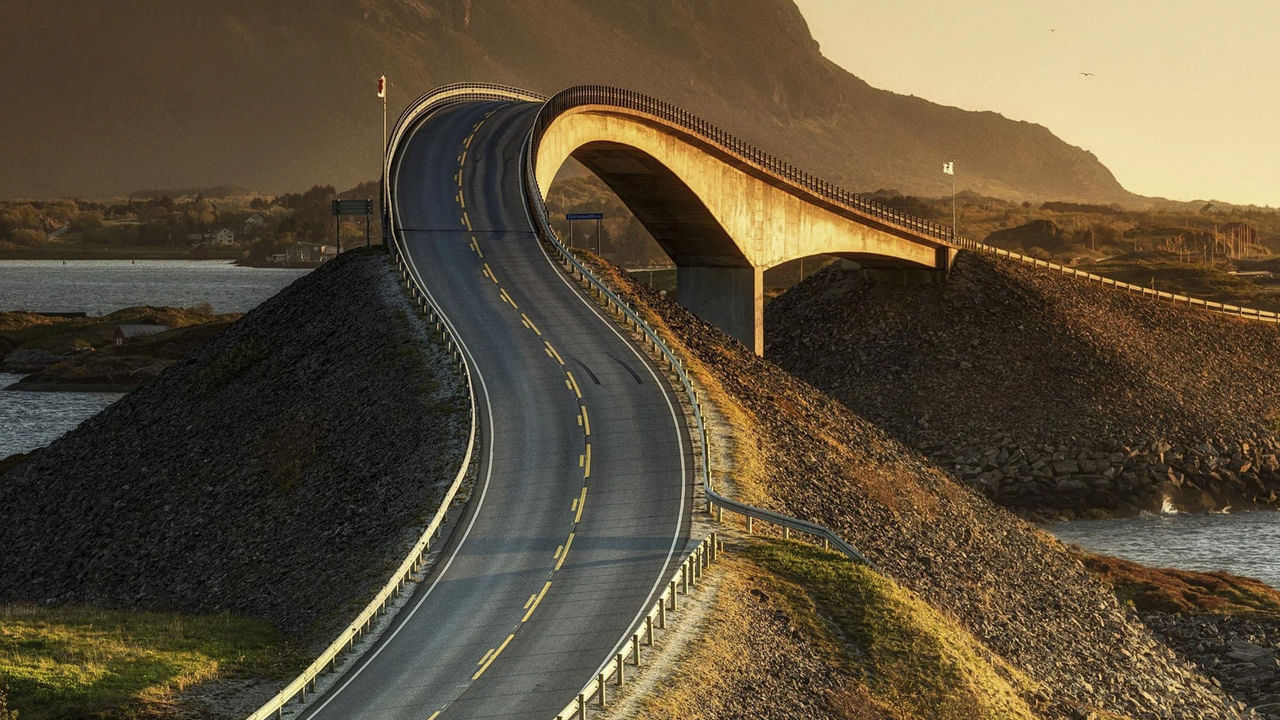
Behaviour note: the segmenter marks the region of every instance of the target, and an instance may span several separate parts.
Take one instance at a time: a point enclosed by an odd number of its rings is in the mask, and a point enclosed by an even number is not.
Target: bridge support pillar
[[[761,268],[745,267],[680,266],[677,269],[677,298],[679,303],[706,321],[714,325],[745,344],[758,355],[763,355],[763,272]]]

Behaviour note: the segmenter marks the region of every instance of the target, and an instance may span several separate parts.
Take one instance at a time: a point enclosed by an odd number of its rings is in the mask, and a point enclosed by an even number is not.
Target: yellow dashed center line
[[[459,164],[461,165],[465,165],[466,158],[467,152],[468,151],[464,150],[459,159]]]
[[[570,389],[573,390],[579,400],[583,397],[576,381],[573,376],[571,371],[566,371],[567,379],[567,383]]]
[[[486,262],[482,264],[482,273],[496,284],[498,284],[498,280],[489,265]]]
[[[585,504],[585,498],[587,493],[587,489],[584,485],[581,492],[580,498],[576,500],[576,513],[574,522],[576,524],[580,522]]]
[[[490,648],[480,660],[475,664],[478,666],[482,665],[491,657],[494,652],[494,648]],[[532,595],[530,600],[532,602]]]
[[[591,446],[589,442],[586,446],[585,455],[584,474],[584,478],[590,478],[591,458]]]
[[[542,334],[535,324],[533,322],[526,314],[522,313],[522,317],[524,322],[526,326],[533,331],[536,335],[541,336]]]
[[[563,550],[558,559],[554,568],[554,572],[558,572],[561,568],[568,554],[574,538],[574,533],[570,532],[569,534]]]
[[[484,661],[481,667],[473,676],[473,680],[477,679],[481,676],[514,638],[514,634],[509,634],[500,646],[495,650],[489,651],[492,653],[488,657],[487,661]]]
[[[509,303],[514,309],[518,309],[517,305],[508,294],[505,288],[500,288],[500,293],[505,302]]]
[[[527,622],[538,606],[544,596],[551,585],[551,581],[547,581],[539,593],[535,597],[532,602],[532,604],[527,610],[521,621],[521,623]]]
[[[429,716],[427,720],[436,720],[436,718],[438,718],[441,713],[441,711],[436,711],[431,715]]]
[[[582,423],[584,430],[584,435],[589,436],[591,435],[590,424],[589,418],[586,406],[585,405],[581,407],[582,413],[581,412]]]
[[[549,355],[559,363],[562,367],[565,363],[559,354],[553,346],[549,342],[544,340],[544,344]]]
[[[558,545],[557,549],[553,555],[553,559],[559,559],[564,549],[564,545]]]
[[[467,212],[464,210],[462,214],[461,219],[464,225],[469,232],[473,229],[468,216]]]
[[[580,453],[579,460],[579,467],[584,467],[584,462],[585,456],[581,454]]]
[[[469,148],[471,143],[474,138],[474,130],[473,133],[466,138],[464,142],[464,148]]]

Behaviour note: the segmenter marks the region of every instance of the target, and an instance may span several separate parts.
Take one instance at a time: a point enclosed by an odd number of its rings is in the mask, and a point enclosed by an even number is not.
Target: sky
[[[1130,192],[1179,200],[1210,200],[1280,207],[1280,0],[1072,0],[796,0],[825,56],[873,86],[970,110],[992,110],[1010,118],[1042,124],[1064,141],[1093,152]]]

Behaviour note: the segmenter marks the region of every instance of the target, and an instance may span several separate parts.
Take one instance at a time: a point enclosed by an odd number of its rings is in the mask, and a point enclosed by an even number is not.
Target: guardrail
[[[637,668],[640,663],[640,646],[653,646],[655,629],[666,629],[667,612],[678,610],[678,595],[687,595],[701,578],[706,567],[715,562],[719,556],[718,533],[713,532],[708,535],[687,555],[682,563],[669,577],[663,592],[631,634],[623,650],[616,653],[556,716],[553,720],[585,720],[587,707],[592,704],[601,708],[606,706],[609,683],[619,686],[624,684],[626,664]]]
[[[464,374],[470,402],[470,428],[465,454],[458,472],[450,485],[434,515],[412,548],[388,581],[358,615],[318,657],[288,685],[249,716],[246,720],[265,720],[269,718],[283,718],[283,707],[296,698],[301,702],[306,700],[308,692],[314,692],[316,680],[320,675],[335,669],[340,655],[353,646],[373,627],[376,619],[386,613],[392,601],[422,569],[434,538],[440,534],[443,523],[471,464],[476,441],[477,429],[476,406],[470,371],[435,310],[409,281],[402,260],[399,267],[403,279],[421,308],[434,323]]]
[[[798,176],[800,171],[752,147],[710,124],[678,108],[639,93],[600,86],[585,86],[562,91],[546,102],[536,118],[526,143],[524,166],[526,201],[540,237],[556,251],[570,270],[578,275],[609,305],[619,312],[630,325],[645,336],[654,351],[660,354],[678,378],[691,406],[701,447],[701,481],[708,500],[708,512],[728,510],[746,517],[749,529],[753,529],[753,521],[758,520],[780,526],[788,538],[792,530],[815,537],[829,547],[833,546],[849,557],[869,565],[874,565],[851,544],[829,529],[819,525],[765,509],[757,508],[724,496],[714,490],[711,477],[708,436],[699,396],[680,359],[663,339],[627,304],[594,275],[560,240],[550,225],[541,189],[537,185],[534,165],[541,132],[545,132],[555,117],[567,110],[585,105],[609,104],[678,118],[684,128],[708,135],[705,139],[732,146],[742,156],[759,158]]]
[[[952,228],[899,211],[870,198],[850,191],[810,173],[747,143],[721,128],[677,106],[641,93],[616,87],[597,85],[585,85],[568,88],[552,96],[539,114],[533,129],[533,156],[537,154],[537,142],[550,124],[559,116],[576,108],[599,106],[625,109],[651,117],[688,134],[766,175],[807,191],[825,202],[867,219],[946,243],[952,243]]]
[[[349,649],[372,628],[375,620],[386,612],[392,601],[422,568],[433,538],[439,535],[449,509],[471,464],[477,436],[477,407],[470,368],[442,314],[408,270],[395,229],[395,219],[389,196],[389,178],[391,154],[384,158],[382,184],[384,231],[388,248],[411,295],[434,326],[464,374],[470,406],[470,429],[467,447],[462,464],[431,521],[390,579],[358,615],[339,635],[299,676],[253,713],[245,720],[265,720],[269,718],[282,718],[284,706],[295,699],[306,701],[307,693],[315,691],[316,678],[336,668],[339,655]],[[515,88],[489,84],[455,84],[436,89],[421,96],[407,107],[396,122],[388,142],[388,153],[397,148],[412,122],[443,107],[460,102],[520,99],[536,101],[542,98]]]
[[[957,245],[961,248],[1008,258],[1013,260],[1084,279],[1088,281],[1122,290],[1128,293],[1136,293],[1158,300],[1166,300],[1175,305],[1179,304],[1201,308],[1210,312],[1235,316],[1280,325],[1280,313],[1228,304],[1185,295],[1166,292],[1117,280],[1056,263],[1050,262],[964,238],[958,238]]]

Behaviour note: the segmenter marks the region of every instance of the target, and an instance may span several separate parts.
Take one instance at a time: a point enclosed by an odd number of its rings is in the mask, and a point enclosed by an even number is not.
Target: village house
[[[133,338],[153,335],[170,330],[169,326],[161,324],[123,324],[116,327],[113,335],[114,345],[122,345],[125,341]]]

